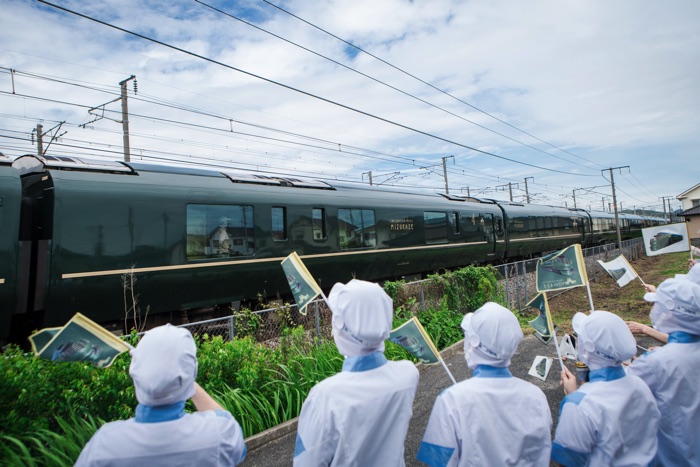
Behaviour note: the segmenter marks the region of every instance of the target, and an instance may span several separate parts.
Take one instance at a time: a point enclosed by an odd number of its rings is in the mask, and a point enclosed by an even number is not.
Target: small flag
[[[580,244],[576,244],[562,250],[543,257],[538,260],[536,272],[537,279],[536,280],[537,291],[540,292],[564,289],[588,285],[588,280],[582,250]]]
[[[29,337],[35,356],[55,361],[83,361],[88,362],[99,368],[105,368],[111,365],[118,355],[131,349],[131,346],[80,313],[76,313],[65,326],[57,328],[46,328],[33,334]]]
[[[687,225],[683,223],[669,224],[641,229],[647,256],[654,256],[669,253],[688,251],[690,247]]]
[[[392,342],[400,346],[424,364],[432,364],[441,363],[454,385],[456,380],[450,372],[436,347],[418,319],[414,316],[399,327],[391,331],[389,339]]]
[[[322,291],[299,257],[296,252],[293,252],[281,262],[282,267],[297,305],[300,313],[306,315],[306,306],[319,295],[321,295]]]
[[[528,322],[535,330],[535,336],[543,342],[543,343],[548,344],[554,335],[554,326],[545,293],[540,293],[532,300],[526,304],[526,307],[536,308],[539,312],[539,315],[533,320]]]
[[[604,262],[600,260],[597,260],[600,265],[610,274],[620,287],[623,287],[639,276],[623,255],[621,255],[608,262]]]
[[[532,364],[528,374],[537,378],[545,382],[549,371],[553,362],[553,359],[543,356],[536,356]]]
[[[428,335],[416,317],[414,316],[399,327],[391,331],[389,340],[400,346],[424,364],[434,364],[439,363],[440,359],[439,353]]]

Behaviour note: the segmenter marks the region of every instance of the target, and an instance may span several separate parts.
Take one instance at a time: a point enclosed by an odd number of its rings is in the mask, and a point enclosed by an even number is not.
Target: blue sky
[[[690,0],[663,2],[640,0],[566,2],[346,0],[319,2],[269,0],[298,19],[260,0],[238,2],[109,0],[98,2],[50,0],[56,4],[193,53],[183,53],[36,2],[4,0],[0,28],[0,151],[11,156],[35,152],[30,133],[41,122],[46,130],[65,120],[48,153],[121,158],[122,142],[119,101],[96,111],[103,119],[87,112],[118,97],[120,81],[135,74],[139,93],[128,86],[132,158],[153,161],[223,164],[229,167],[367,183],[369,171],[375,183],[444,192],[442,161],[446,157],[449,192],[508,199],[510,182],[516,202],[525,199],[525,177],[531,198],[538,203],[573,206],[574,189],[578,207],[599,209],[611,200],[609,183],[602,175],[608,167],[630,166],[614,173],[622,208],[651,207],[661,210],[660,197],[675,196],[700,182],[697,148],[700,144],[700,3]],[[236,20],[201,3],[241,19]]]

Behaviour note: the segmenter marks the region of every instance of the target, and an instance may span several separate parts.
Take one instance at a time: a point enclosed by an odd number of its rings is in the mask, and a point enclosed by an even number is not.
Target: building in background
[[[696,246],[700,246],[700,183],[680,194],[676,198],[681,201],[683,210],[678,215],[683,216],[688,224],[689,235],[692,243]]]

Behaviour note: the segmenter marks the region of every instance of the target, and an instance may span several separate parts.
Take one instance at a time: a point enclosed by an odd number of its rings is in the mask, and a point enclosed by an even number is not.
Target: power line
[[[45,0],[37,0],[41,3],[66,12],[143,39],[200,59],[238,72],[284,88],[357,113],[422,135],[482,154],[514,163],[531,167],[550,172],[560,173],[575,176],[597,176],[595,175],[574,174],[567,172],[543,167],[519,161],[485,151],[436,135],[384,118],[314,94],[274,80],[244,70],[184,49],[126,29],[51,3]]]
[[[362,76],[411,98],[419,101],[429,106],[481,128],[509,140],[522,145],[551,157],[589,169],[586,165],[573,162],[545,151],[468,119],[463,116],[446,109],[408,92],[398,88],[381,80],[335,60],[274,33],[227,12],[212,6],[199,0],[194,0],[195,2],[220,14],[236,20],[287,43],[326,60],[332,63]]]
[[[463,100],[404,70],[340,37],[276,5],[267,0],[262,1],[284,13],[289,15],[330,36],[363,53],[412,78],[453,99],[506,125],[551,147],[571,155],[587,162],[603,167],[602,165],[584,158],[552,144],[537,137],[475,106]]]

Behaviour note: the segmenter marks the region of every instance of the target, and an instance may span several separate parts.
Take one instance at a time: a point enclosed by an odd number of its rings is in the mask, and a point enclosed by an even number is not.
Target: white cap
[[[465,358],[469,367],[473,369],[478,365],[484,364],[499,367],[508,367],[511,359],[523,337],[522,331],[515,315],[508,309],[494,302],[488,302],[472,313],[468,313],[463,319],[461,325],[465,334],[464,346]]]
[[[672,278],[664,281],[659,285],[655,293],[648,293],[644,295],[644,299],[655,303],[650,315],[655,328],[662,332],[668,333],[676,331],[681,331],[700,336],[700,286],[689,280]]]
[[[573,316],[572,325],[578,336],[577,344],[578,350],[578,358],[592,370],[619,365],[624,361],[629,359],[636,355],[636,341],[625,322],[618,316],[607,311],[597,310],[588,315],[578,312]]]
[[[682,279],[687,280],[696,284],[696,285],[700,285],[700,262],[691,268],[687,274],[676,274],[675,277],[677,279]]]
[[[135,349],[131,350],[132,359],[129,371],[134,383],[136,396],[139,403],[149,406],[160,406],[185,401],[195,395],[194,383],[197,373],[198,364],[196,354],[196,347],[191,333],[185,329],[166,324],[146,332]]]
[[[333,315],[332,322],[332,333],[340,353],[348,357],[367,355],[373,352],[384,350],[384,341],[389,338],[391,330],[393,310],[393,301],[380,286],[374,283],[354,279],[346,284],[335,283],[327,299]]]

